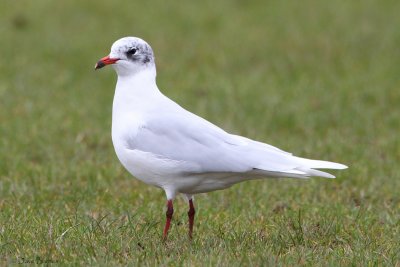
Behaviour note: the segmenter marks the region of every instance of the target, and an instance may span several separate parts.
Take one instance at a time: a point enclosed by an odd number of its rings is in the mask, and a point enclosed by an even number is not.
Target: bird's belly
[[[181,170],[194,169],[195,167],[187,163],[163,158],[157,156],[151,153],[137,150],[132,150],[121,147],[115,146],[116,153],[121,163],[133,176],[147,184],[163,188],[171,188],[175,191],[181,193],[192,194],[208,192],[227,188],[234,184],[244,180],[244,179],[237,174],[233,173],[211,173],[191,174]]]
[[[245,181],[244,174],[232,173],[203,173],[199,174],[192,174],[183,178],[178,190],[180,193],[191,194],[204,193],[228,188],[234,184],[238,183],[242,181]]]
[[[123,166],[134,176],[138,179],[148,184],[163,188],[172,187],[176,188],[182,180],[182,169],[184,169],[183,162],[176,161],[163,158],[148,152],[144,152],[139,150],[133,150],[116,146],[115,150],[118,157]]]

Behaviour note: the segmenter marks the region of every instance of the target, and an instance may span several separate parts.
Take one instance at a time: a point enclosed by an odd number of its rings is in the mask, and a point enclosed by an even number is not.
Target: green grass
[[[219,265],[224,266],[255,265],[308,265],[399,266],[400,214],[400,74],[400,5],[398,1],[262,1],[250,3],[235,1],[204,1],[198,5],[182,2],[175,4],[159,1],[39,1],[4,1],[0,10],[1,61],[0,71],[0,264],[33,263],[60,263],[86,265]],[[164,222],[165,196],[161,190],[143,184],[131,177],[120,165],[114,153],[110,136],[112,98],[116,77],[111,69],[93,72],[94,63],[108,52],[112,41],[129,34],[148,40],[155,52],[158,69],[158,84],[164,93],[185,107],[232,132],[270,143],[301,156],[342,162],[351,166],[347,171],[336,172],[338,179],[296,180],[292,179],[255,181],[239,184],[228,190],[196,196],[197,212],[194,241],[188,241],[186,219],[187,205],[181,198],[175,201],[175,215],[169,239],[165,244],[160,238]]]

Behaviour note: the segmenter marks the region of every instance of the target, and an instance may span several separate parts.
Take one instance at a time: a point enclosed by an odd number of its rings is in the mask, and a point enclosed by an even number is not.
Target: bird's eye
[[[134,55],[137,51],[137,49],[136,48],[132,48],[130,49],[126,52],[128,56],[130,56]]]

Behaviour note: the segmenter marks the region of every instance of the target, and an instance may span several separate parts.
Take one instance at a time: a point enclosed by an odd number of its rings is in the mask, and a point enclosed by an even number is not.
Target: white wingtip
[[[302,163],[309,168],[318,169],[345,169],[349,167],[343,164],[334,162],[318,160],[307,159],[305,158],[296,157],[296,159],[300,161]]]

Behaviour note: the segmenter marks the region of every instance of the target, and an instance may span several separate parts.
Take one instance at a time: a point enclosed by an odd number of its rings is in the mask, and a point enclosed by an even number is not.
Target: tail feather
[[[329,173],[313,169],[297,168],[298,169],[306,173],[306,175],[311,176],[323,177],[328,178],[335,178],[335,176]]]
[[[335,176],[334,176],[329,173],[317,170],[305,168],[297,168],[295,169],[283,171],[269,171],[261,169],[253,169],[252,174],[260,175],[266,177],[279,177],[296,178],[300,178],[305,179],[309,178],[313,176],[329,178],[335,178]]]
[[[313,176],[329,178],[335,178],[335,176],[329,173],[322,171],[316,169],[344,169],[348,168],[347,166],[342,164],[333,162],[318,160],[314,160],[303,158],[292,156],[300,166],[294,168],[278,171],[270,171],[266,169],[262,168],[255,168],[254,170],[256,174],[268,176],[273,177],[279,177],[302,178],[309,178]]]

